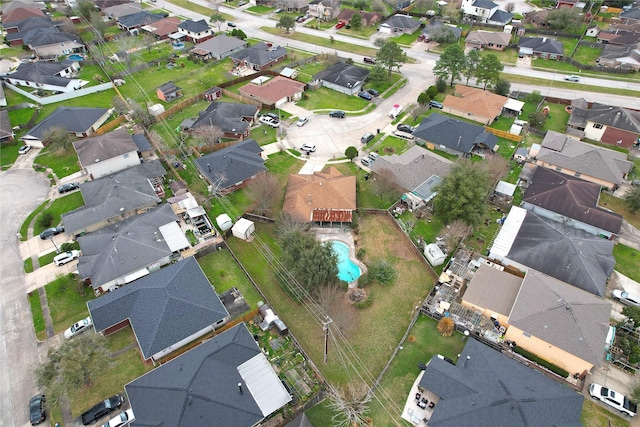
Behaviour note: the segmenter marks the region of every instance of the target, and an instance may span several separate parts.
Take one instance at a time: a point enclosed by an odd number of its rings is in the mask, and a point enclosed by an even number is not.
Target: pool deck
[[[351,259],[361,270],[362,274],[366,273],[367,267],[362,262],[357,259],[355,252],[355,246],[352,232],[350,229],[312,228],[311,230],[319,241],[323,243],[333,240],[337,240],[346,244],[349,248],[349,255]],[[356,288],[358,285],[357,280],[349,283],[349,288]]]

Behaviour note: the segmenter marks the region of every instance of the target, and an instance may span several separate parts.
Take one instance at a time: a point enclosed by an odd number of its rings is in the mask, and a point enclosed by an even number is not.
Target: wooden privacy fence
[[[111,121],[106,123],[97,129],[95,133],[97,135],[101,135],[114,129],[118,127],[125,121],[126,121],[126,116],[122,115]]]
[[[510,132],[492,128],[488,127],[485,127],[485,130],[497,136],[497,137],[519,142],[521,141],[523,137],[519,135],[515,135],[510,133]]]

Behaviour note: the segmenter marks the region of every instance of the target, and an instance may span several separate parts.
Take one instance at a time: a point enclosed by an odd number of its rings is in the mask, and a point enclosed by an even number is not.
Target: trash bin
[[[378,127],[377,132],[378,135],[380,133],[380,129]]]

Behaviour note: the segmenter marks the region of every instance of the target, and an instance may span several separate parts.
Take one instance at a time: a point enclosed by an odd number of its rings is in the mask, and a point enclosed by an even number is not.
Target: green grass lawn
[[[30,225],[33,220],[48,204],[51,200],[46,200],[27,217],[23,223],[20,228],[21,241],[26,241],[28,237],[28,229]]]
[[[615,270],[637,282],[640,282],[640,251],[624,245],[618,242],[614,247],[613,252],[616,262]]]
[[[636,228],[640,229],[640,217],[637,213],[633,213],[625,207],[623,200],[619,198],[605,193],[600,193],[599,205],[605,208],[613,211],[623,216],[624,219]]]
[[[16,141],[12,143],[7,143],[0,145],[0,165],[3,171],[7,169],[15,162],[19,155],[18,151],[21,146],[24,145],[22,142]]]
[[[296,103],[298,106],[311,111],[318,110],[342,109],[348,112],[362,110],[368,106],[370,102],[354,95],[353,96],[340,93],[325,87],[318,88],[320,89],[305,92],[302,99]]]
[[[260,29],[271,34],[277,35],[295,40],[301,41],[322,47],[349,52],[364,56],[371,56],[375,57],[377,49],[360,46],[359,45],[335,40],[332,43],[330,39],[307,34],[297,33],[293,31],[287,34],[281,29],[273,27],[261,27]]]
[[[28,294],[28,300],[30,305],[36,338],[40,341],[46,339],[46,328],[38,291],[33,291]]]
[[[70,175],[81,170],[79,164],[76,152],[71,146],[67,151],[57,150],[55,152],[47,149],[41,151],[35,159],[33,163],[43,165],[49,168],[60,178]]]
[[[263,299],[227,249],[211,253],[199,259],[198,262],[207,277],[214,287],[217,294],[221,294],[234,287],[239,290],[251,308],[256,308],[258,301]]]
[[[616,414],[588,398],[584,398],[583,408],[581,416],[581,420],[583,427],[630,427],[631,425],[629,420]]]
[[[81,192],[77,191],[54,200],[49,206],[42,211],[42,214],[49,213],[53,215],[53,225],[58,225],[61,221],[61,214],[71,211],[84,205],[84,201]],[[34,224],[34,235],[36,235],[52,225],[44,227],[36,220]]]
[[[88,311],[86,303],[95,298],[94,294],[91,288],[79,284],[79,278],[72,274],[67,275],[61,275],[56,279],[45,286],[48,304],[54,328],[56,334],[63,331],[79,320],[87,317]],[[80,288],[85,293],[83,296],[79,292]]]

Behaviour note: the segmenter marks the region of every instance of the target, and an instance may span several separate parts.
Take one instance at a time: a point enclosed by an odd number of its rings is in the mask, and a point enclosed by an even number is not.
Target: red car
[[[346,22],[342,21],[337,24],[336,24],[335,28],[338,29],[339,29],[343,28],[346,24]]]

